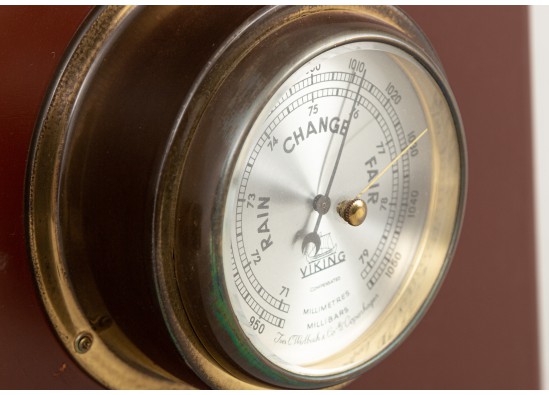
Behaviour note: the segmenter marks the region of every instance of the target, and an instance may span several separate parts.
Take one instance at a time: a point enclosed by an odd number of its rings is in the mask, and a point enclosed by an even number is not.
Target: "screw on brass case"
[[[89,333],[83,332],[79,334],[75,340],[75,348],[77,352],[82,354],[87,352],[90,350],[93,343],[93,338]]]

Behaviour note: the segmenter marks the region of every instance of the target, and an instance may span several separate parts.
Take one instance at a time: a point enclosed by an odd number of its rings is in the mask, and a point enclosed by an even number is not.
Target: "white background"
[[[541,369],[541,384],[543,389],[549,389],[549,242],[549,180],[549,6],[536,5],[530,7],[530,33],[531,81],[532,95],[534,174],[536,208],[538,284],[538,296]]]

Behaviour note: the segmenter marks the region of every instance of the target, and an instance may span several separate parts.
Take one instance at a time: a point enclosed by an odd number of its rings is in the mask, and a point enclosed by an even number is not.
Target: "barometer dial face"
[[[346,363],[333,366],[325,362],[353,346],[372,327],[398,294],[417,263],[421,241],[428,227],[433,189],[433,134],[455,134],[455,130],[429,130],[438,126],[431,120],[436,110],[427,103],[442,103],[442,94],[434,82],[412,57],[390,45],[372,42],[354,42],[325,51],[297,69],[274,93],[250,130],[238,158],[229,186],[223,222],[223,270],[228,297],[239,326],[254,350],[275,365],[298,375],[322,376],[338,374],[364,363],[362,358],[349,358]],[[367,209],[363,222],[356,227],[346,221],[338,207],[358,197]]]

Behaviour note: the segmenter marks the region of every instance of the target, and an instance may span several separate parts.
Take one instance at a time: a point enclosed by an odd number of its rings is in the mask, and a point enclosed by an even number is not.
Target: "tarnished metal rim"
[[[105,344],[83,313],[72,285],[59,236],[58,205],[58,194],[63,148],[69,129],[73,107],[88,74],[99,56],[121,27],[130,20],[134,7],[109,6],[97,9],[91,14],[76,36],[57,77],[50,89],[50,94],[37,125],[28,163],[26,203],[28,247],[38,290],[51,323],[61,341],[79,365],[102,384],[111,388],[122,388],[143,389],[148,388],[171,389],[188,389],[192,387],[150,362],[144,365],[132,363]],[[143,360],[148,359],[140,354]]]

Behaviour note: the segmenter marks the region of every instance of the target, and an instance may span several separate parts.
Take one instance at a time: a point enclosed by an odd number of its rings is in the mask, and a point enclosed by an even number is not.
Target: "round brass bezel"
[[[310,7],[307,14],[289,12],[265,17],[268,28],[248,31],[244,44],[234,43],[218,61],[220,71],[214,71],[210,80],[206,81],[203,91],[211,94],[200,109],[201,117],[192,125],[180,125],[181,140],[175,142],[167,156],[166,168],[175,172],[164,171],[160,185],[158,226],[160,230],[157,237],[160,268],[159,273],[177,273],[177,281],[164,276],[166,300],[165,311],[169,322],[176,327],[191,324],[210,355],[235,375],[251,372],[253,376],[271,384],[297,388],[314,388],[344,383],[372,366],[397,345],[411,329],[428,306],[446,271],[454,249],[463,209],[465,185],[465,158],[460,119],[454,100],[437,60],[426,41],[420,46],[401,33],[400,28],[387,24],[380,29],[371,18],[375,15],[364,9],[364,15],[358,9]],[[445,253],[437,256],[436,274],[410,311],[414,311],[401,332],[384,341],[376,354],[365,366],[343,374],[326,377],[307,377],[284,370],[262,357],[249,342],[234,318],[227,295],[222,272],[222,234],[221,223],[230,176],[247,133],[272,92],[296,69],[326,49],[354,41],[373,41],[393,45],[414,56],[437,82],[449,104],[451,119],[457,134],[454,158],[460,162],[460,168],[451,179],[454,200],[446,206],[451,216],[447,239],[441,242]],[[293,42],[291,50],[271,57],[264,56],[266,47],[277,47],[282,42],[287,42],[298,20],[300,31],[299,42]],[[329,40],[304,32],[307,20],[319,17],[315,24],[323,26]],[[253,78],[262,82],[259,87],[240,88],[241,81]],[[329,25],[320,23],[321,17],[329,15]],[[228,116],[214,116],[220,107]],[[197,238],[191,244],[186,239],[190,233]],[[178,317],[177,311],[186,310],[185,317]],[[393,305],[393,312],[401,307]]]

